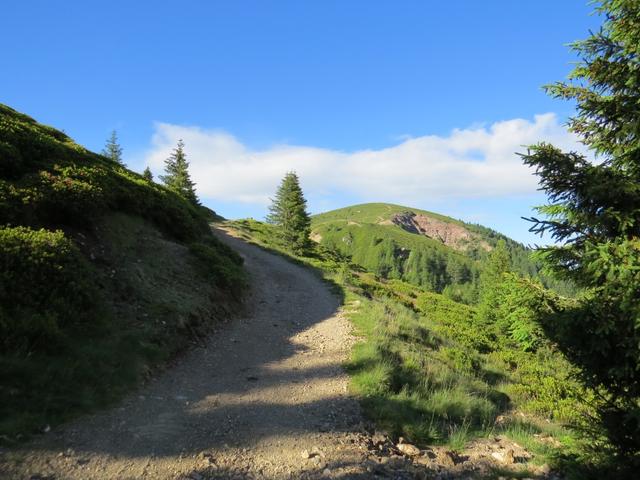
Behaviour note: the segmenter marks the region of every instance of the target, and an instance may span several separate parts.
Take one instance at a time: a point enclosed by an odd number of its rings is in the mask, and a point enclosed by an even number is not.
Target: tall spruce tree
[[[167,187],[185,198],[195,205],[199,205],[199,201],[195,192],[195,183],[191,180],[190,175],[188,170],[189,166],[184,149],[184,143],[182,139],[177,142],[177,146],[169,157],[165,161],[165,174],[159,177]]]
[[[306,210],[306,201],[299,183],[299,179],[295,172],[288,172],[283,179],[278,189],[269,209],[270,213],[267,217],[267,222],[276,225],[281,240],[286,247],[297,253],[302,253],[309,247],[310,221],[310,217]]]
[[[113,130],[110,137],[107,140],[104,148],[101,153],[104,156],[124,166],[125,165],[122,158],[122,154],[123,150],[119,143],[116,130]]]
[[[603,27],[585,40],[571,44],[581,59],[567,80],[546,87],[549,94],[558,98],[575,101],[578,114],[569,120],[569,128],[598,156],[596,163],[575,152],[565,152],[545,142],[531,147],[523,157],[525,164],[535,168],[543,191],[547,193],[549,204],[538,209],[543,219],[533,218],[531,231],[542,234],[548,232],[558,245],[542,249],[541,258],[559,276],[573,281],[588,292],[575,308],[545,326],[571,359],[580,367],[584,381],[598,393],[597,420],[615,449],[612,475],[619,479],[631,475],[640,465],[640,0],[604,0],[597,9],[605,15]]]

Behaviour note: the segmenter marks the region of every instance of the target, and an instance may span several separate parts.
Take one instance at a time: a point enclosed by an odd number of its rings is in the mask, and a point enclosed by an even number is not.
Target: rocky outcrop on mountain
[[[445,245],[455,249],[463,251],[468,250],[471,246],[476,246],[487,251],[491,250],[491,246],[485,241],[480,239],[479,236],[471,232],[462,226],[454,223],[447,222],[428,216],[409,211],[393,215],[391,219],[392,223],[399,226],[408,232],[423,235],[441,242]]]

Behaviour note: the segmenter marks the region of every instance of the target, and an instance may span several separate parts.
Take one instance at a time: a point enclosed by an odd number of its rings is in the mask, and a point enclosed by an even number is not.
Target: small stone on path
[[[416,456],[420,455],[420,449],[419,449],[415,446],[411,444],[405,443],[400,443],[397,445],[397,449],[404,454],[408,456]]]

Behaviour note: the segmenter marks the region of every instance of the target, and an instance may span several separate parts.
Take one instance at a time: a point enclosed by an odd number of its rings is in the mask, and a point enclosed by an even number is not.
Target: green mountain
[[[244,283],[241,257],[213,237],[208,224],[212,211],[194,206],[176,194],[109,159],[84,149],[65,134],[0,104],[0,439],[11,439],[45,427],[80,411],[85,411],[115,399],[154,368],[202,335],[225,310],[231,308]]]
[[[397,205],[381,203],[370,203],[347,207],[312,216],[312,239],[329,248],[350,256],[353,262],[384,278],[402,280],[438,293],[443,293],[457,301],[474,304],[477,299],[479,280],[485,261],[499,240],[504,241],[510,254],[512,267],[515,272],[533,277],[541,278],[549,286],[560,287],[541,276],[537,265],[530,257],[531,251],[523,245],[495,231],[480,225],[470,224],[432,212]]]

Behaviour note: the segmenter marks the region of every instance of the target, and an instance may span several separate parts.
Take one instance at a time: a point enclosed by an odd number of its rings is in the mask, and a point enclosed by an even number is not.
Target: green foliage
[[[593,410],[587,405],[583,405],[584,400],[593,400],[593,392],[584,389],[575,378],[577,371],[553,346],[545,345],[532,352],[506,347],[497,350],[488,355],[487,361],[501,370],[506,370],[510,372],[510,381],[502,385],[501,390],[522,410],[557,422],[561,422],[575,426],[584,422],[584,418]]]
[[[486,325],[490,325],[496,322],[496,310],[500,301],[501,293],[500,288],[502,287],[504,276],[511,268],[511,264],[509,255],[506,249],[506,242],[500,241],[490,256],[481,277],[481,289],[480,302],[478,308],[478,315],[479,323]]]
[[[351,317],[359,333],[365,336],[366,342],[356,344],[349,367],[356,392],[363,396],[363,402],[367,412],[377,421],[397,435],[403,435],[416,442],[445,441],[451,433],[453,425],[468,425],[476,430],[490,424],[501,408],[492,402],[488,393],[475,379],[474,372],[478,367],[477,360],[471,353],[450,345],[442,345],[444,339],[432,331],[432,322],[426,322],[409,309],[389,300],[377,301],[364,301]]]
[[[302,253],[309,248],[310,220],[309,216],[306,210],[306,201],[299,183],[298,176],[293,172],[289,172],[284,177],[269,208],[270,212],[267,218],[267,222],[277,226],[278,232],[282,243],[288,248],[297,253]]]
[[[122,333],[127,331],[118,318],[109,319],[94,280],[95,274],[72,240],[61,231],[34,230],[24,227],[0,228],[0,432],[3,443],[16,433],[24,435],[67,418],[76,411],[85,411],[110,402],[139,378],[138,362],[142,352],[138,343]]]
[[[332,223],[313,228],[322,237],[321,244],[350,257],[354,263],[384,278],[391,279],[399,279],[438,292],[450,285],[465,287],[478,273],[476,262],[446,247],[439,242],[407,232],[399,228],[385,225]],[[472,293],[464,298],[473,297]]]
[[[509,337],[517,346],[525,351],[535,351],[547,340],[540,323],[540,319],[564,310],[568,303],[549,290],[544,289],[540,283],[527,279],[520,278],[513,274],[508,274],[503,277],[503,282],[497,289],[496,321],[495,326],[502,329],[501,334]]]
[[[356,345],[349,367],[355,391],[364,397],[365,411],[378,422],[393,432],[421,443],[446,441],[458,446],[462,439],[468,439],[492,429],[496,416],[516,407],[522,411],[561,421],[575,421],[583,412],[576,409],[577,397],[585,394],[571,377],[574,371],[558,352],[547,346],[534,353],[522,351],[507,345],[491,344],[487,337],[482,338],[482,329],[474,323],[473,311],[464,305],[456,304],[438,294],[424,293],[417,300],[421,316],[389,299],[362,301],[351,318],[364,341]]]
[[[468,305],[472,305],[477,303],[478,292],[476,286],[470,282],[468,283],[447,285],[441,293],[448,298],[456,302]]]
[[[0,429],[3,443],[11,444],[12,437],[16,434],[27,436],[35,431],[41,431],[46,427],[71,418],[79,412],[88,412],[107,405],[120,397],[141,379],[143,361],[149,361],[144,348],[145,337],[136,337],[126,332],[126,326],[118,318],[108,322],[95,317],[81,329],[67,330],[64,335],[58,335],[55,342],[56,349],[33,348],[27,354],[13,351],[0,355]]]
[[[0,158],[0,224],[26,225],[37,228],[61,225],[86,227],[95,218],[112,210],[120,210],[152,219],[164,232],[179,240],[193,240],[208,232],[208,225],[199,211],[172,192],[156,184],[149,184],[138,175],[79,146],[63,133],[37,123],[32,119],[0,104],[0,144],[13,152],[12,156]]]
[[[540,282],[520,277],[513,273],[500,273],[501,268],[496,270],[492,281],[487,280],[485,294],[474,320],[478,332],[482,331],[492,347],[491,354],[492,362],[498,362],[501,367],[518,371],[510,385],[505,386],[505,391],[524,408],[534,413],[576,424],[582,420],[578,413],[584,413],[588,408],[579,406],[579,398],[593,398],[574,379],[578,372],[557,350],[555,345],[548,338],[543,327],[542,321],[571,307],[576,301],[562,298],[553,292],[544,288]]]
[[[366,203],[342,208],[319,214],[313,216],[313,222],[314,228],[323,224],[331,224],[343,222],[352,222],[362,224],[373,224],[390,220],[394,214],[405,211],[410,211],[415,213],[422,214],[444,221],[463,226],[466,225],[461,221],[432,212],[415,209],[410,209],[406,207],[398,205],[383,203]]]
[[[491,350],[491,339],[486,336],[484,330],[478,328],[474,322],[475,316],[475,309],[455,302],[441,295],[423,291],[416,299],[415,308],[423,315],[432,322],[434,329],[446,337],[454,338],[466,348],[483,352]]]
[[[118,142],[117,134],[115,130],[113,130],[111,136],[107,141],[103,150],[101,154],[111,160],[121,165],[125,166],[122,157],[122,148]]]
[[[523,157],[525,163],[535,168],[550,204],[539,209],[546,219],[532,219],[534,232],[549,233],[560,246],[544,248],[542,256],[547,266],[560,277],[569,279],[590,292],[575,309],[546,321],[548,330],[578,366],[587,385],[600,392],[604,398],[598,409],[600,422],[619,458],[615,465],[622,475],[637,469],[640,458],[640,304],[637,300],[640,289],[640,185],[640,41],[640,3],[635,0],[604,0],[598,9],[607,16],[602,30],[571,46],[582,59],[567,81],[546,87],[552,96],[577,102],[577,115],[569,121],[569,128],[600,157],[601,163],[593,163],[577,153],[565,153],[548,144],[533,145]]]
[[[33,119],[4,105],[0,104],[0,143],[3,154],[0,158],[0,179],[13,179],[22,175],[27,172],[38,171],[39,167],[48,167],[64,158],[73,161],[81,161],[86,151],[72,142],[72,140],[63,133],[46,126],[37,124]]]
[[[312,229],[322,245],[351,257],[353,262],[386,279],[399,279],[448,296],[456,301],[472,305],[477,303],[479,297],[480,277],[488,260],[489,252],[501,244],[514,271],[540,279],[545,285],[565,294],[574,294],[575,290],[568,283],[550,279],[541,273],[537,265],[530,257],[531,251],[520,244],[503,236],[492,230],[478,225],[466,224],[460,221],[430,212],[395,205],[374,203],[352,206],[316,215],[312,219]],[[408,231],[390,222],[394,216],[401,213],[420,214],[468,230],[473,238],[457,250],[437,240]]]
[[[56,350],[60,345],[60,339],[68,328],[77,327],[89,321],[95,314],[95,290],[91,284],[89,271],[83,257],[70,239],[61,231],[34,230],[24,227],[0,228],[0,352],[5,353],[11,351],[29,352],[34,349]]]
[[[179,140],[177,146],[169,157],[165,161],[165,174],[159,177],[167,187],[172,191],[182,196],[195,206],[199,205],[199,201],[195,192],[195,185],[191,178],[188,170],[189,164],[186,159],[186,155],[184,151],[184,142]]]
[[[503,274],[511,270],[511,261],[509,253],[507,250],[505,241],[500,239],[491,253],[483,271],[481,276],[482,294],[484,295],[487,290],[500,283]]]

